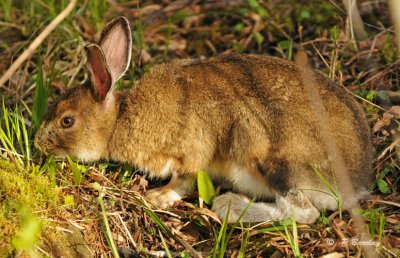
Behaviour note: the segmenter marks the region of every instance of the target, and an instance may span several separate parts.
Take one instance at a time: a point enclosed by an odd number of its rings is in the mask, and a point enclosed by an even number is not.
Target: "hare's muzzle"
[[[44,148],[42,146],[42,142],[41,138],[42,138],[40,133],[40,129],[35,136],[34,140],[34,144],[35,148],[37,148],[40,152],[44,153]]]
[[[48,133],[47,133],[45,128],[43,128],[43,125],[42,125],[37,132],[34,139],[34,146],[41,152],[46,155],[50,154],[49,153],[49,142],[51,142],[51,140]]]

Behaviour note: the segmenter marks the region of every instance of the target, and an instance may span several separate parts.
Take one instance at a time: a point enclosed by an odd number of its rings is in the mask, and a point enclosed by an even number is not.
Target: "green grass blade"
[[[133,196],[133,197],[144,209],[144,210],[149,217],[159,226],[162,231],[170,237],[176,240],[175,236],[173,234],[168,228],[162,221],[153,211],[149,209],[145,203],[141,200],[140,199]]]
[[[12,22],[12,4],[12,0],[1,0],[0,3],[0,4],[2,8],[4,13],[4,17],[5,21],[10,22]]]
[[[337,192],[330,184],[321,174],[315,166],[311,165],[311,166],[313,170],[319,178],[324,184],[332,193],[336,194]]]
[[[322,175],[315,166],[311,165],[312,168],[314,172],[334,196],[336,200],[339,212],[339,216],[341,220],[342,218],[342,214],[343,206],[341,194],[338,189],[339,188],[334,189],[331,185]],[[335,182],[336,186],[337,185],[336,183],[336,179]]]
[[[160,237],[162,241],[162,243],[164,247],[164,249],[168,258],[172,258],[173,257],[164,238],[160,230],[158,230]]]
[[[30,149],[31,147],[30,140],[28,134],[27,128],[25,122],[24,118],[21,113],[19,116],[19,119],[21,123],[21,127],[23,139],[25,154],[25,156],[24,154],[27,164],[29,165],[31,158],[31,153]]]
[[[34,131],[36,132],[40,126],[40,125],[47,110],[47,102],[48,92],[47,88],[44,84],[43,75],[42,60],[39,56],[38,71],[36,75],[36,85],[34,97],[34,103],[32,115],[32,119],[34,126]]]
[[[225,241],[228,223],[228,219],[230,212],[230,203],[228,207],[227,213],[224,220],[220,230],[218,234],[218,236],[215,242],[214,247],[213,254],[213,258],[219,257],[223,257],[223,256],[225,252],[222,250],[221,250],[223,246]]]
[[[224,253],[226,251],[229,239],[231,239],[234,229],[239,225],[237,224],[241,223],[241,220],[244,215],[250,207],[254,202],[256,198],[254,197],[245,208],[241,213],[239,216],[239,217],[236,222],[235,222],[231,228],[231,229],[228,234],[227,239],[228,241],[225,242],[223,248]]]
[[[245,258],[246,256],[246,252],[249,239],[249,232],[247,229],[246,231],[241,242],[240,251],[239,249],[239,254],[238,258]],[[244,229],[242,223],[241,225],[242,233]]]
[[[74,181],[75,185],[80,185],[82,179],[82,175],[81,171],[78,167],[76,163],[68,156],[67,155],[67,159],[71,169],[74,177]]]
[[[12,152],[16,152],[14,147],[13,146],[12,142],[10,140],[7,136],[5,132],[4,132],[2,128],[0,128],[0,138],[1,142],[5,149]]]
[[[23,147],[23,143],[21,130],[20,125],[19,111],[18,106],[16,106],[13,112],[12,118],[11,121],[12,127],[11,125],[12,130],[12,134],[15,135],[16,140],[18,144],[21,154],[25,157],[25,151]]]
[[[106,232],[105,236],[110,246],[111,251],[113,255],[115,258],[119,258],[120,257],[118,251],[118,250],[112,237],[112,234],[110,226],[108,220],[104,204],[102,197],[102,193],[100,193],[100,195],[97,199],[97,200],[101,207],[102,211],[101,210],[102,217]]]
[[[5,127],[7,138],[12,140],[11,136],[11,132],[9,122],[10,116],[8,111],[6,107],[5,106],[4,98],[3,97],[2,106],[3,112],[4,116],[3,114],[3,118],[5,125]]]
[[[170,237],[174,239],[175,239],[175,237],[165,224],[162,221],[154,212],[148,209],[145,209],[145,211],[150,217],[159,227],[162,231]]]
[[[14,145],[14,139],[13,135],[14,135],[13,125],[11,127],[9,123],[13,124],[13,121],[11,117],[10,118],[10,114],[7,110],[4,105],[4,99],[3,101],[3,114],[2,119],[3,119],[5,123],[6,131],[3,130],[3,127],[0,127],[0,140],[5,150],[9,151],[10,153],[14,154],[13,156],[17,159],[21,166],[23,163],[23,161],[20,156],[15,154],[18,154],[16,149]]]
[[[2,144],[3,145],[5,150],[15,155],[12,155],[18,160],[19,164],[19,165],[23,165],[23,159],[22,161],[20,154],[19,156],[15,149],[12,142],[8,138],[4,131],[0,128],[0,140]]]
[[[300,251],[298,237],[298,233],[297,224],[294,218],[292,218],[281,222],[283,227],[284,227],[285,235],[282,235],[282,236],[289,245],[291,247],[294,257],[300,257],[302,256]],[[292,227],[292,235],[289,231],[288,225],[291,225]]]

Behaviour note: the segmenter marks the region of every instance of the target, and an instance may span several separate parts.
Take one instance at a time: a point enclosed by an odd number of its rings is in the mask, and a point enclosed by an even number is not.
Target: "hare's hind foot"
[[[192,192],[195,184],[195,177],[188,175],[182,176],[184,175],[179,175],[175,172],[173,172],[172,177],[170,181],[167,185],[146,191],[146,200],[147,200],[154,205],[160,208],[165,208],[169,207],[173,205],[175,201],[181,200],[186,195]]]
[[[261,222],[281,220],[294,217],[297,222],[305,224],[312,224],[319,218],[320,214],[319,212],[302,192],[298,190],[290,190],[284,195],[277,194],[276,199],[276,203],[267,203],[259,202],[251,204],[249,199],[243,195],[231,193],[227,193],[217,197],[214,200],[212,208],[219,217],[223,220],[228,215],[228,223],[234,223],[238,220],[245,209],[247,208],[247,211],[242,215],[241,220],[243,222],[253,222],[251,223]]]

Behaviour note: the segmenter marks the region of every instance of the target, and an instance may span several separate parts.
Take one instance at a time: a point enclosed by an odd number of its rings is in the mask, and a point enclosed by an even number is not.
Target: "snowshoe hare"
[[[61,156],[70,155],[85,161],[110,160],[128,163],[148,173],[150,177],[164,178],[172,176],[167,185],[147,192],[148,201],[165,208],[194,190],[197,170],[205,169],[211,176],[229,181],[236,193],[227,193],[215,198],[212,208],[223,218],[230,209],[229,221],[234,222],[250,201],[246,196],[272,201],[254,203],[241,220],[252,222],[286,219],[293,216],[299,223],[314,223],[319,216],[319,211],[337,209],[337,203],[326,186],[313,170],[313,165],[331,185],[335,186],[335,177],[327,150],[321,138],[321,132],[300,75],[301,68],[292,62],[262,55],[223,55],[203,60],[182,60],[154,66],[131,90],[115,91],[115,83],[129,67],[131,56],[131,34],[128,21],[122,16],[111,21],[102,32],[99,43],[86,46],[87,60],[94,84],[88,87],[76,87],[63,96],[48,112],[36,136],[35,143],[43,153]],[[314,73],[316,88],[326,110],[334,139],[343,156],[356,198],[362,198],[373,178],[372,165],[374,153],[370,137],[370,130],[362,110],[358,104],[345,90],[318,73]]]

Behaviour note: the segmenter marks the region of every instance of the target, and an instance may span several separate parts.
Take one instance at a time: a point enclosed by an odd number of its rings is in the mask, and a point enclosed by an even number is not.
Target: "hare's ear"
[[[98,45],[94,44],[89,45],[85,46],[87,57],[87,63],[91,73],[95,92],[98,100],[102,102],[105,98],[112,85],[112,77],[110,72],[107,66],[104,54],[102,50]]]
[[[116,18],[109,22],[103,30],[99,41],[99,45],[103,51],[105,57],[106,63],[109,69],[111,75],[112,81],[112,85],[125,73],[128,68],[130,62],[131,56],[132,41],[131,36],[131,32],[128,20],[124,17],[121,16]]]

